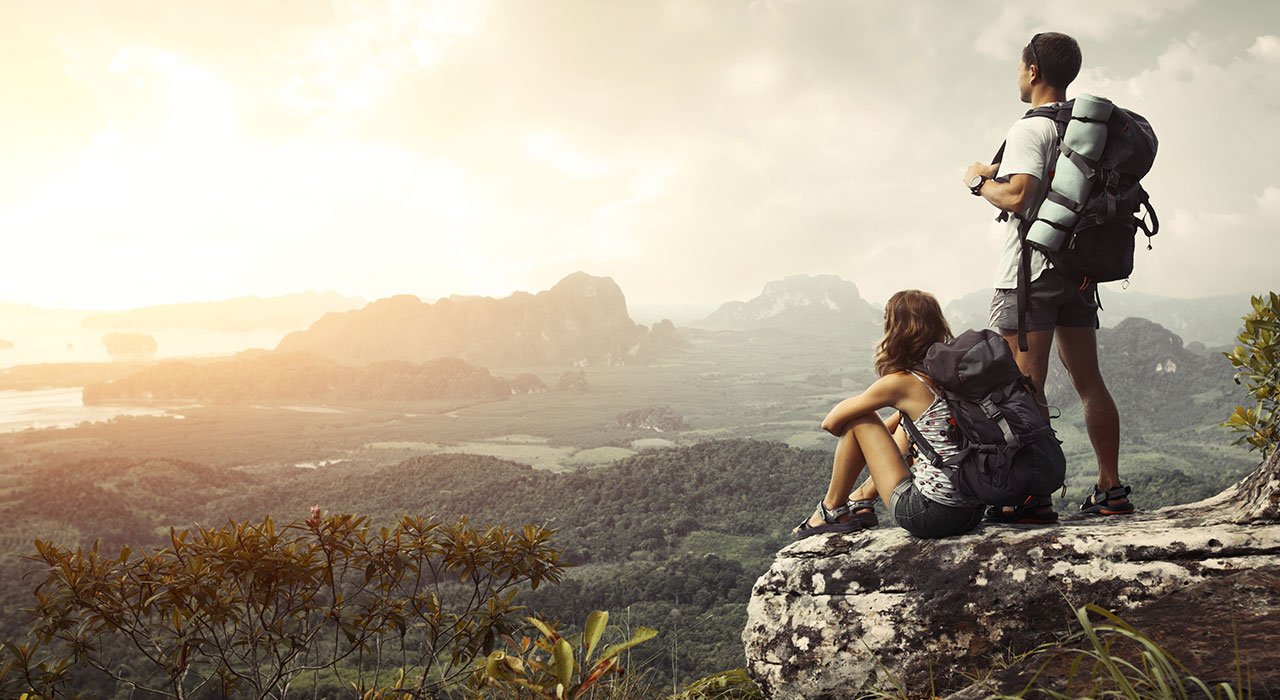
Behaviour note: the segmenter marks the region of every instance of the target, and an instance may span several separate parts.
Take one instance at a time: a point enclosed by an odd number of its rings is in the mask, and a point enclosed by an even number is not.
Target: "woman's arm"
[[[903,396],[901,376],[890,374],[877,380],[861,394],[842,401],[832,408],[822,422],[822,429],[836,436],[842,435],[849,421],[857,417],[875,412],[881,408],[897,405]]]

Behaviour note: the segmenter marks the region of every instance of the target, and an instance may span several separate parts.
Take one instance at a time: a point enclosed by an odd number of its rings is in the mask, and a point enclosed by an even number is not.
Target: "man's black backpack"
[[[918,368],[932,379],[952,413],[954,442],[962,447],[953,457],[943,461],[904,413],[902,423],[924,457],[949,474],[956,489],[990,506],[1021,505],[1027,496],[1052,493],[1064,484],[1066,460],[1054,432],[1039,410],[1032,380],[1020,372],[1006,343],[998,333],[987,329],[966,331],[951,342],[935,342]]]
[[[1136,233],[1140,228],[1147,237],[1147,248],[1151,248],[1150,239],[1159,232],[1159,220],[1140,181],[1151,170],[1159,143],[1148,121],[1140,115],[1116,106],[1107,121],[1107,139],[1100,158],[1092,160],[1066,147],[1062,139],[1071,120],[1074,101],[1042,106],[1028,111],[1023,118],[1052,118],[1057,128],[1060,152],[1072,160],[1091,181],[1090,195],[1079,205],[1079,219],[1059,251],[1042,251],[1057,270],[1083,289],[1094,283],[1127,279],[1133,271]],[[1018,272],[1019,348],[1026,351],[1025,316],[1029,304],[1030,248],[1025,237],[1033,221],[1021,220],[1018,230],[1022,239],[1022,253]],[[1000,162],[1005,148],[1002,144],[993,162]],[[1058,202],[1074,210],[1075,202]],[[1007,220],[1008,214],[1003,212],[998,220]],[[1136,216],[1141,208],[1146,210],[1143,217]]]

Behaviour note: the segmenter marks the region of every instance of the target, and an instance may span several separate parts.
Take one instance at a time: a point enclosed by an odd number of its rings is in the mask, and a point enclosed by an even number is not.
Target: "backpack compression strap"
[[[1150,239],[1160,231],[1159,219],[1151,205],[1148,193],[1142,188],[1138,204],[1147,211],[1147,216],[1152,220],[1150,225],[1146,222],[1145,217],[1137,219],[1137,224],[1144,232],[1147,238],[1147,249],[1152,250]]]

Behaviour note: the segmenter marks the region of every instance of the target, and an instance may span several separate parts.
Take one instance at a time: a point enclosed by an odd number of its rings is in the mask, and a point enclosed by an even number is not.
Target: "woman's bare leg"
[[[854,489],[854,484],[864,467],[868,467],[871,473],[870,477],[859,486],[857,498],[874,498],[878,496],[888,505],[892,487],[910,475],[902,459],[900,445],[905,445],[905,433],[899,428],[897,432],[903,435],[900,443],[897,434],[891,437],[883,422],[875,414],[852,420],[839,440],[833,462],[832,474],[827,493],[822,504],[828,509],[833,509],[846,503]],[[869,464],[861,441],[869,438],[873,447],[870,453],[873,464]],[[808,521],[810,526],[818,526],[825,522],[818,511]],[[877,483],[890,484],[889,489],[882,493],[876,488]],[[839,522],[847,521],[850,515],[840,517]]]
[[[832,476],[823,503],[829,510],[842,505],[847,501],[857,479],[865,464],[862,451],[851,431],[847,430],[839,439],[833,461]]]
[[[879,492],[874,479],[869,476],[850,494],[850,500],[873,500],[879,497]],[[897,445],[901,454],[905,456],[908,452],[909,446],[909,437],[904,428],[898,427],[893,435],[894,441]]]
[[[850,422],[846,435],[852,433],[854,437],[853,442],[858,445],[872,481],[878,486],[877,491],[882,501],[888,506],[893,488],[904,479],[911,477],[910,473],[906,466],[899,443],[890,434],[881,420],[875,415],[858,417]]]

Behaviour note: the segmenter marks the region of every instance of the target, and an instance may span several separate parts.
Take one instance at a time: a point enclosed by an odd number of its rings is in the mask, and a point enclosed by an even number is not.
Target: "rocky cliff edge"
[[[1280,461],[1279,452],[1245,479],[1206,501],[1110,519],[1068,519],[1049,527],[983,525],[970,535],[940,540],[919,540],[888,524],[864,533],[813,537],[785,547],[754,587],[743,637],[749,671],[770,698],[849,698],[871,688],[898,685],[912,694],[954,692],[976,697],[1018,689],[1032,671],[1011,669],[975,685],[974,676],[1039,645],[1060,640],[1070,629],[1074,608],[1091,602],[1116,612],[1140,628],[1150,622],[1153,636],[1200,673],[1234,680],[1236,660],[1246,663],[1253,690],[1280,693],[1280,593],[1272,583],[1280,582]]]

